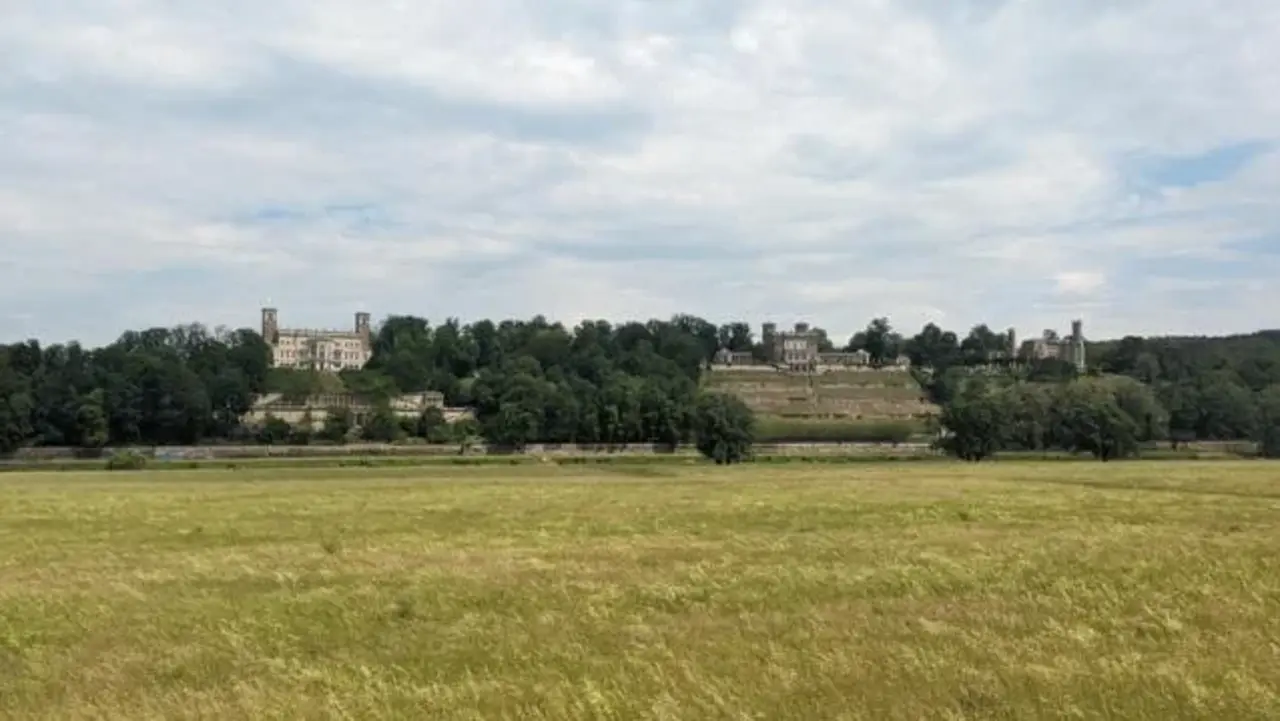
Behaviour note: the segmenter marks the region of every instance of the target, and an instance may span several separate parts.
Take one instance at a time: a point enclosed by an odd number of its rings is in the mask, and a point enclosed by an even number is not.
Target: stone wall
[[[63,447],[23,448],[4,460],[21,463],[103,458],[122,451],[133,451],[149,458],[172,461],[225,460],[267,458],[315,458],[373,456],[421,457],[462,455],[464,450],[457,444],[383,444],[362,443],[341,445],[316,444],[304,446],[275,445],[139,446],[104,449],[82,449]],[[911,443],[894,446],[880,444],[801,443],[756,444],[753,451],[760,455],[833,455],[872,454],[890,451],[901,454],[932,452],[927,444]],[[665,445],[643,444],[531,444],[524,449],[523,454],[553,458],[622,455],[672,455],[672,451]],[[466,449],[466,455],[506,455],[509,450],[477,444]],[[690,446],[682,446],[673,454],[694,457],[698,453]]]
[[[62,447],[26,448],[0,459],[0,466],[91,459],[105,459],[115,452],[132,450],[150,458],[173,461],[226,460],[266,458],[330,458],[372,456],[418,457],[444,457],[461,455],[463,449],[455,444],[364,444],[330,445],[317,444],[305,446],[226,445],[185,447],[159,447],[145,446],[103,449],[82,449]],[[764,443],[755,445],[754,453],[764,456],[825,456],[842,457],[867,455],[934,456],[939,454],[926,443],[879,444],[875,443]],[[524,454],[551,458],[623,455],[672,454],[668,446],[637,444],[613,446],[569,444],[548,445],[534,444],[525,449]],[[1192,452],[1249,455],[1256,451],[1256,443],[1238,441],[1234,442],[1198,442],[1185,444],[1184,448]],[[467,455],[504,454],[509,452],[478,445],[467,448]],[[682,446],[673,454],[693,458],[698,454],[692,447]],[[1153,446],[1162,449],[1170,447],[1166,442]]]
[[[279,394],[271,394],[257,398],[253,406],[241,421],[247,425],[260,425],[270,418],[283,420],[291,425],[303,424],[309,416],[314,429],[322,427],[331,410],[339,409],[348,410],[359,417],[372,413],[374,408],[370,403],[350,394],[327,394],[312,396],[302,401],[295,402],[287,401]],[[436,391],[401,395],[390,400],[389,407],[400,418],[416,418],[430,407],[440,408],[447,422],[454,422],[475,417],[470,409],[445,407],[443,395]]]

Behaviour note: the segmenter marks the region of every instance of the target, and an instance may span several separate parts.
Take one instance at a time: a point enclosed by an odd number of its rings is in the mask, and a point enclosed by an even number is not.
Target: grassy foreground
[[[152,473],[16,473],[0,476],[0,718],[94,719],[869,719],[1280,719],[1280,466],[1263,463],[1010,463],[974,467],[945,464],[706,467],[548,467],[253,469]]]

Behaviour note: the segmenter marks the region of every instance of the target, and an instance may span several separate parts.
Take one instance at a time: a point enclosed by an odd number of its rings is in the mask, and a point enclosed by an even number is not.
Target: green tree
[[[986,383],[973,381],[965,384],[943,408],[939,419],[944,433],[938,443],[940,448],[952,456],[967,461],[978,462],[994,456],[1005,444],[1010,433],[1008,411],[1000,395],[992,390]]]
[[[382,403],[377,405],[373,411],[364,422],[361,428],[362,439],[369,441],[387,443],[392,443],[401,439],[402,429],[399,419],[387,403]]]
[[[105,407],[105,392],[101,389],[95,389],[84,396],[80,404],[77,415],[78,443],[79,447],[97,449],[105,446],[109,439],[109,430]]]
[[[293,445],[305,446],[310,444],[315,434],[315,424],[312,412],[308,409],[303,415],[300,421],[292,427],[288,442]]]
[[[1159,400],[1154,390],[1148,385],[1134,378],[1123,376],[1108,376],[1095,380],[1114,400],[1121,411],[1133,421],[1137,441],[1141,443],[1163,440],[1168,437],[1170,415]]]
[[[698,396],[693,416],[696,446],[702,455],[720,465],[737,463],[750,459],[755,435],[755,418],[749,407],[737,396],[722,393],[704,392]]]
[[[1168,426],[1168,435],[1175,449],[1181,444],[1196,440],[1200,415],[1199,408],[1199,392],[1191,382],[1160,382],[1155,386],[1155,391],[1163,407],[1167,409],[1169,415]]]
[[[1261,455],[1267,458],[1280,458],[1280,383],[1269,387],[1260,394],[1257,429],[1255,433]]]
[[[294,431],[293,427],[285,420],[277,417],[268,415],[257,431],[257,439],[259,443],[270,445],[289,443]]]
[[[1196,415],[1195,431],[1198,438],[1204,440],[1233,440],[1253,437],[1257,430],[1257,408],[1254,395],[1231,374],[1217,371],[1198,377],[1194,394]]]
[[[979,324],[973,328],[960,345],[962,361],[967,365],[985,365],[999,358],[1007,349],[1007,336],[995,333],[985,324]]]
[[[299,403],[305,401],[312,396],[345,392],[346,388],[338,378],[313,370],[300,370],[285,368],[273,368],[267,375],[264,392],[281,394],[283,400],[294,403]]]
[[[917,335],[905,341],[903,351],[915,369],[931,369],[936,373],[941,373],[951,366],[961,362],[961,352],[957,335],[950,331],[945,331],[934,323],[928,323]]]
[[[539,420],[537,414],[530,408],[513,403],[502,407],[497,414],[489,418],[483,429],[484,439],[497,447],[521,452],[528,444],[536,441],[539,436]]]
[[[1053,411],[1052,433],[1057,446],[1072,452],[1087,452],[1104,462],[1136,454],[1141,430],[1139,422],[1125,412],[1117,401],[1113,388],[1104,383],[1082,380],[1061,386],[1054,402]]]
[[[32,435],[32,429],[30,421],[33,407],[24,379],[16,372],[0,365],[0,454],[11,453],[26,444]]]
[[[366,369],[343,371],[340,375],[342,381],[348,392],[365,401],[375,404],[383,403],[400,393],[393,379],[379,371]]]
[[[1075,380],[1079,375],[1079,371],[1073,363],[1067,360],[1059,358],[1045,358],[1032,360],[1029,364],[1026,373],[1026,381],[1040,383],[1060,383]]]
[[[1030,451],[1044,451],[1052,445],[1051,430],[1051,411],[1054,401],[1053,387],[1045,384],[1018,382],[999,390],[998,402],[1005,410],[1005,446],[1011,449]]]
[[[451,426],[442,410],[437,407],[428,407],[417,420],[416,427],[416,435],[432,444],[441,444],[455,442],[455,429]]]
[[[318,437],[326,441],[334,443],[345,443],[354,425],[354,420],[352,412],[346,408],[329,409]]]
[[[847,347],[850,350],[866,350],[873,366],[882,366],[894,361],[900,352],[902,343],[900,338],[893,331],[888,318],[882,317],[871,320],[865,331],[852,339]]]
[[[944,406],[950,403],[969,379],[969,372],[961,366],[929,367],[912,367],[911,374],[924,390],[932,402],[940,406]]]
[[[734,322],[719,326],[717,342],[719,346],[734,352],[751,352],[755,345],[751,328],[749,324],[744,322]]]

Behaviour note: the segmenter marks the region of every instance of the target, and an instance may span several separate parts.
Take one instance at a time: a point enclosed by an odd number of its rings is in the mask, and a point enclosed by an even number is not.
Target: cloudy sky
[[[1280,4],[1272,0],[841,0],[470,0],[3,0],[0,13],[0,339],[110,341],[126,328],[187,322],[254,326],[263,303],[278,305],[283,325],[347,326],[354,311],[463,317],[644,318],[688,311],[716,320],[809,320],[843,336],[880,314],[912,333],[929,319],[959,330],[981,321],[1030,333],[1083,317],[1088,335],[1236,332],[1280,325],[1280,84]]]

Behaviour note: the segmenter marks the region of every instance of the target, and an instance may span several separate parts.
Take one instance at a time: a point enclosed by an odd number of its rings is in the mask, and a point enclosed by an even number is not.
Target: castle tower
[[[1076,368],[1078,372],[1083,373],[1086,369],[1086,364],[1085,343],[1083,333],[1083,325],[1082,320],[1077,319],[1072,321],[1071,327],[1072,329],[1069,341],[1071,361]]]
[[[364,343],[367,347],[371,342],[371,335],[370,314],[366,312],[357,312],[355,315],[355,332],[362,337]]]
[[[1007,331],[1007,345],[1008,359],[1011,361],[1016,361],[1018,357],[1018,353],[1019,349],[1017,343],[1017,336],[1016,329],[1011,327]]]
[[[278,342],[279,336],[278,313],[277,309],[268,307],[264,307],[261,312],[262,313],[261,324],[261,332],[262,336],[268,345],[275,346]]]
[[[769,322],[762,325],[762,333],[761,338],[764,349],[769,361],[776,362],[779,358],[778,350],[776,347],[776,341],[777,328],[776,323]]]

